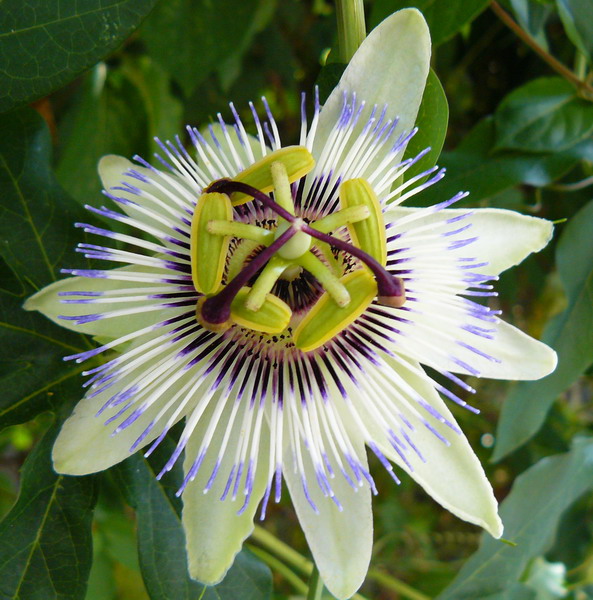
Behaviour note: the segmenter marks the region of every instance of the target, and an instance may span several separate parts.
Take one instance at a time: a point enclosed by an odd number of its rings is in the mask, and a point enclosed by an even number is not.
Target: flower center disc
[[[298,179],[314,166],[314,162],[305,148],[296,146],[292,151],[286,148],[270,153],[260,163],[249,167],[249,179],[258,182],[259,188],[243,182],[241,173],[233,180],[218,180],[207,187],[198,202],[193,216],[191,237],[192,275],[196,289],[207,296],[197,304],[197,319],[206,328],[219,332],[234,325],[271,335],[283,333],[291,336],[295,346],[305,352],[317,349],[341,332],[362,314],[378,295],[380,302],[400,307],[405,300],[402,281],[389,274],[385,267],[387,252],[381,207],[370,185],[365,180],[349,180],[340,187],[341,209],[312,222],[295,214],[291,185],[295,178],[288,168],[298,171]],[[244,205],[244,195],[253,197],[256,210],[231,209],[233,195],[239,194]],[[330,234],[345,227],[348,231],[352,244]],[[257,220],[254,214],[274,217]],[[273,198],[265,193],[273,189]]]

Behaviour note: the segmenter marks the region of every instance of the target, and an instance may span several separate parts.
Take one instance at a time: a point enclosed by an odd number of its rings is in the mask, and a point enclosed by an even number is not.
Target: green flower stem
[[[309,587],[307,595],[305,600],[321,600],[323,594],[324,586],[318,570],[315,565],[309,580]]]
[[[306,575],[310,575],[313,570],[313,563],[300,554],[289,546],[261,527],[256,525],[251,537],[258,543],[266,548],[274,554]]]
[[[507,27],[513,31],[518,37],[541,57],[549,66],[570,83],[576,87],[579,91],[584,92],[586,96],[589,100],[593,99],[593,88],[587,82],[582,80],[563,64],[541,47],[533,37],[519,26],[495,0],[493,0],[490,5],[493,11]]]
[[[344,63],[349,63],[354,54],[366,36],[366,31],[363,0],[336,0],[336,10],[340,61]]]
[[[249,545],[249,550],[271,568],[276,572],[283,576],[286,581],[292,586],[299,595],[305,596],[309,589],[307,584],[286,565],[277,558],[268,552],[256,546]]]
[[[397,592],[402,598],[409,600],[430,600],[430,597],[422,593],[401,581],[396,579],[389,575],[377,569],[371,569],[368,573],[368,579],[375,581],[387,589]]]
[[[580,80],[586,81],[587,75],[587,57],[579,50],[576,51],[574,70],[575,73]]]
[[[313,572],[313,563],[289,546],[261,527],[256,525],[252,535],[252,539],[278,557],[302,573],[310,576]],[[374,581],[387,588],[400,594],[401,598],[405,600],[429,600],[431,598],[407,584],[377,569],[370,569],[368,573],[368,579]],[[351,600],[365,600],[364,596],[360,594],[355,594]]]

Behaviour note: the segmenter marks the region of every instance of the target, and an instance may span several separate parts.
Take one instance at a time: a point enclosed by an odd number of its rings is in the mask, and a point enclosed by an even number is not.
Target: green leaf
[[[185,547],[185,538],[180,519],[181,500],[174,495],[183,480],[180,461],[162,481],[158,481],[152,464],[162,465],[172,453],[175,445],[166,438],[149,462],[137,454],[116,467],[114,471],[128,501],[136,509],[138,522],[138,537],[140,564],[146,587],[152,600],[237,600],[262,600],[271,598],[272,585],[270,570],[245,550],[237,556],[234,564],[223,581],[215,587],[205,586],[189,577]],[[218,498],[211,498],[215,503]]]
[[[436,185],[432,186],[414,198],[426,206],[449,198],[459,191],[470,190],[469,203],[474,204],[479,200],[488,199],[521,183],[538,187],[547,185],[565,174],[582,160],[593,161],[593,142],[590,138],[564,151],[547,155],[513,152],[492,152],[495,140],[494,119],[488,118],[481,121],[466,137],[455,151],[443,153],[438,161],[440,165],[447,168],[447,176]]]
[[[587,138],[593,131],[593,104],[578,97],[573,86],[559,77],[536,79],[514,90],[500,103],[495,114],[496,132],[496,149],[519,150],[530,152],[557,152],[568,148]]]
[[[347,65],[343,63],[327,63],[321,70],[316,81],[319,91],[319,98],[322,105],[324,103],[338,83]]]
[[[26,298],[41,287],[55,280],[58,268],[67,260],[67,254],[80,236],[72,225],[85,213],[66,196],[55,180],[50,169],[50,137],[43,120],[33,110],[25,109],[0,117],[0,210],[0,271],[2,282],[0,286],[0,383],[4,392],[0,396],[0,427],[24,421],[49,408],[55,394],[61,402],[80,396],[79,366],[63,363],[62,356],[80,351],[84,339],[58,327],[39,315],[23,311],[22,304]]]
[[[92,513],[96,500],[94,478],[67,477],[56,474],[53,470],[50,454],[59,426],[54,426],[44,437],[28,458],[23,468],[20,494],[14,507],[0,524],[0,597],[6,600],[83,600],[92,559],[92,542],[91,531]]]
[[[551,6],[534,0],[509,0],[516,18],[521,27],[534,37],[539,44],[547,50],[548,46],[545,28],[548,19],[553,11]]]
[[[432,148],[426,155],[406,172],[405,178],[409,179],[435,165],[441,152],[447,131],[449,112],[448,103],[444,91],[436,73],[431,69],[428,76],[426,85],[416,121],[418,131],[407,146],[404,159],[416,156],[420,152],[428,147]]]
[[[568,36],[575,46],[590,60],[593,58],[593,0],[556,0],[558,11],[566,32]]]
[[[217,69],[218,74],[222,90],[228,93],[231,87],[238,77],[242,74],[243,56],[248,49],[255,35],[261,32],[269,23],[273,16],[276,6],[277,0],[259,0],[256,10],[247,29],[233,53],[223,59]]]
[[[97,165],[100,158],[106,154],[118,154],[128,157],[138,154],[147,154],[149,146],[148,141],[147,116],[143,99],[137,88],[121,70],[109,71],[104,63],[100,63],[88,75],[84,83],[80,99],[69,124],[64,124],[67,134],[56,171],[57,177],[68,193],[82,204],[89,204],[97,206],[104,204],[105,199],[101,192],[102,187],[97,170]]]
[[[122,66],[122,70],[128,78],[136,87],[144,104],[144,110],[147,116],[149,140],[152,152],[163,152],[153,138],[157,137],[162,140],[172,139],[182,133],[183,106],[181,102],[172,92],[172,81],[167,72],[147,56],[143,56],[135,60],[127,60]],[[133,153],[140,153],[139,148],[134,148]],[[109,153],[115,153],[111,149]]]
[[[42,0],[3,0],[0,15],[0,62],[3,66],[0,72],[0,113],[44,96],[69,82],[79,74],[118,47],[140,23],[153,7],[157,0],[86,0],[82,2],[61,2]]]
[[[167,0],[159,3],[144,26],[142,34],[148,48],[149,53],[180,85],[187,96],[212,72],[218,68],[222,62],[244,45],[246,40],[253,36],[254,32],[250,25],[259,17],[258,6],[268,0],[244,0],[240,2],[232,0]]]
[[[556,258],[559,274],[567,296],[568,307],[549,322],[541,339],[557,351],[559,360],[557,368],[553,373],[538,381],[517,383],[504,403],[498,429],[494,460],[500,459],[527,441],[540,429],[551,406],[559,394],[575,381],[593,362],[593,202],[590,202],[570,220],[558,244]]]
[[[433,45],[436,46],[448,40],[465,26],[469,22],[479,15],[488,5],[488,0],[451,0],[444,2],[437,0],[375,0],[370,18],[370,24],[373,28],[394,12],[406,7],[416,7],[423,13],[429,26]]]
[[[530,560],[546,552],[552,544],[560,519],[565,510],[585,492],[593,487],[593,441],[589,438],[576,438],[569,453],[544,458],[516,479],[510,494],[501,505],[500,514],[505,527],[504,537],[517,545],[510,546],[485,535],[479,549],[465,564],[451,585],[439,596],[437,600],[505,600],[509,598],[525,598],[524,591],[517,584]],[[509,589],[520,595],[508,595]]]

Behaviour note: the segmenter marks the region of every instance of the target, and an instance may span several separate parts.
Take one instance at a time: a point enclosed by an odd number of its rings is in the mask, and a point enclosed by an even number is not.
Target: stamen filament
[[[378,261],[362,250],[342,240],[316,230],[311,226],[304,224],[301,229],[313,237],[352,255],[362,261],[373,273],[376,279],[378,288],[378,296],[381,303],[396,307],[402,306],[405,300],[405,291],[403,283],[400,278],[392,276]]]
[[[311,252],[307,252],[296,260],[298,264],[316,278],[324,289],[332,298],[338,306],[343,307],[347,306],[350,301],[350,296],[347,290],[336,275],[318,258]]]
[[[364,220],[371,214],[367,206],[359,205],[349,207],[328,215],[318,220],[311,224],[311,227],[323,233],[328,233],[348,224]]]
[[[207,225],[207,231],[212,234],[224,236],[230,236],[238,238],[251,240],[267,246],[273,242],[274,238],[274,232],[254,225],[235,221],[215,220],[210,220]]]
[[[269,293],[278,279],[284,271],[291,263],[287,260],[278,255],[274,255],[265,267],[254,283],[245,303],[245,306],[252,311],[256,311],[260,309],[264,302],[267,294]]]
[[[243,268],[236,277],[217,294],[206,299],[201,306],[201,310],[200,315],[204,322],[216,325],[223,324],[230,320],[231,308],[231,303],[237,294],[257,272],[261,268],[262,268],[281,247],[297,233],[296,229],[291,227],[287,230],[269,246],[261,251],[258,255]]]

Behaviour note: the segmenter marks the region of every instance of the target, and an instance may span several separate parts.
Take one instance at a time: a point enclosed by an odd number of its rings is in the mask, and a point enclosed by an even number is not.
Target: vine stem
[[[316,566],[314,565],[312,573],[309,580],[308,594],[307,592],[306,600],[321,600],[323,594],[324,586],[323,582],[321,578],[318,570]]]
[[[304,574],[309,576],[313,573],[314,567],[313,563],[269,532],[260,526],[256,525],[251,537],[255,542],[264,547],[271,553],[290,565],[295,569]],[[370,569],[368,573],[368,579],[376,582],[386,588],[396,592],[405,600],[430,600],[429,597],[407,584],[378,569]],[[366,600],[364,596],[358,593],[352,597],[352,600]]]
[[[307,594],[309,589],[306,583],[287,566],[280,560],[273,555],[257,546],[250,544],[248,546],[250,551],[263,561],[271,568],[283,576],[294,589],[298,593],[303,596]]]
[[[579,90],[587,93],[588,97],[593,97],[593,88],[585,81],[581,79],[567,67],[558,60],[537,43],[535,39],[510,17],[510,16],[495,0],[491,0],[490,6],[493,11],[504,24],[510,29],[526,44],[535,52],[556,72]]]
[[[336,11],[338,35],[340,61],[346,64],[349,63],[352,57],[366,36],[366,30],[363,0],[336,0]]]

